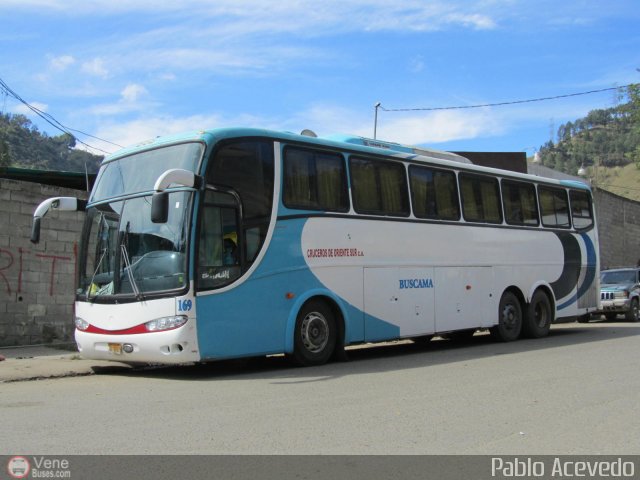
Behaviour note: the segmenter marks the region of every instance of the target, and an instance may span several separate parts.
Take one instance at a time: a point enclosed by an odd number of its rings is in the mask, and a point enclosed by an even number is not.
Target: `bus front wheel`
[[[333,353],[335,348],[337,335],[336,324],[333,312],[325,303],[319,300],[311,300],[304,305],[298,314],[294,334],[294,350],[292,358],[295,363],[301,366],[310,366],[321,365],[327,362]]]
[[[498,317],[498,324],[490,329],[491,335],[498,340],[505,342],[513,341],[519,338],[522,328],[522,307],[517,297],[512,293],[507,291],[503,294],[499,304]]]

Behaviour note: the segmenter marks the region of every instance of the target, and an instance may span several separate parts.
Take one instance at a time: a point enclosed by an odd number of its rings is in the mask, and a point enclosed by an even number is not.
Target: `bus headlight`
[[[88,322],[79,317],[76,317],[74,322],[77,329],[83,331],[87,330],[90,326]]]
[[[188,317],[183,315],[167,317],[152,320],[144,324],[148,332],[168,330],[177,328],[182,326],[188,321]]]

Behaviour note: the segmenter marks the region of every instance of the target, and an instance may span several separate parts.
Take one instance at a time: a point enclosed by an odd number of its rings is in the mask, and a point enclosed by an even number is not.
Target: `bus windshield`
[[[115,295],[141,299],[147,294],[184,288],[187,282],[186,267],[187,222],[192,193],[185,191],[174,191],[169,194],[169,217],[167,223],[157,224],[151,222],[151,194],[157,178],[168,169],[177,168],[195,171],[202,157],[204,146],[201,142],[190,142],[152,149],[103,163],[101,167],[89,203],[93,204],[88,208],[79,261],[79,283],[77,294],[88,301],[111,299]]]
[[[204,144],[193,142],[153,149],[111,161],[101,166],[89,203],[91,203],[126,195],[152,191],[157,178],[168,169],[184,169],[190,171],[195,171],[204,149]]]
[[[80,260],[80,283],[77,293],[89,300],[119,295],[132,295],[136,298],[141,298],[150,293],[185,288],[186,281],[187,214],[192,196],[191,192],[171,192],[169,198],[170,205],[168,221],[162,224],[155,224],[150,221],[151,196],[143,196],[96,205],[88,209]]]

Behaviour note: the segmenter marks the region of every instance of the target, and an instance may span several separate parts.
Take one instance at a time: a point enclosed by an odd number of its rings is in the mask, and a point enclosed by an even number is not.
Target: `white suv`
[[[636,322],[640,321],[640,268],[633,267],[607,270],[601,272],[600,283],[601,310],[595,313],[600,314],[604,314],[607,320],[615,320],[618,314],[624,314],[626,319],[630,321]]]

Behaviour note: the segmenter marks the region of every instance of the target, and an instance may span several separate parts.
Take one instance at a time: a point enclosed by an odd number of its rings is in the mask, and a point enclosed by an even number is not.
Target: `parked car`
[[[615,320],[619,314],[624,314],[626,320],[636,322],[640,321],[640,268],[636,267],[628,267],[601,271],[600,286],[601,310],[595,314],[604,314],[607,320]]]

